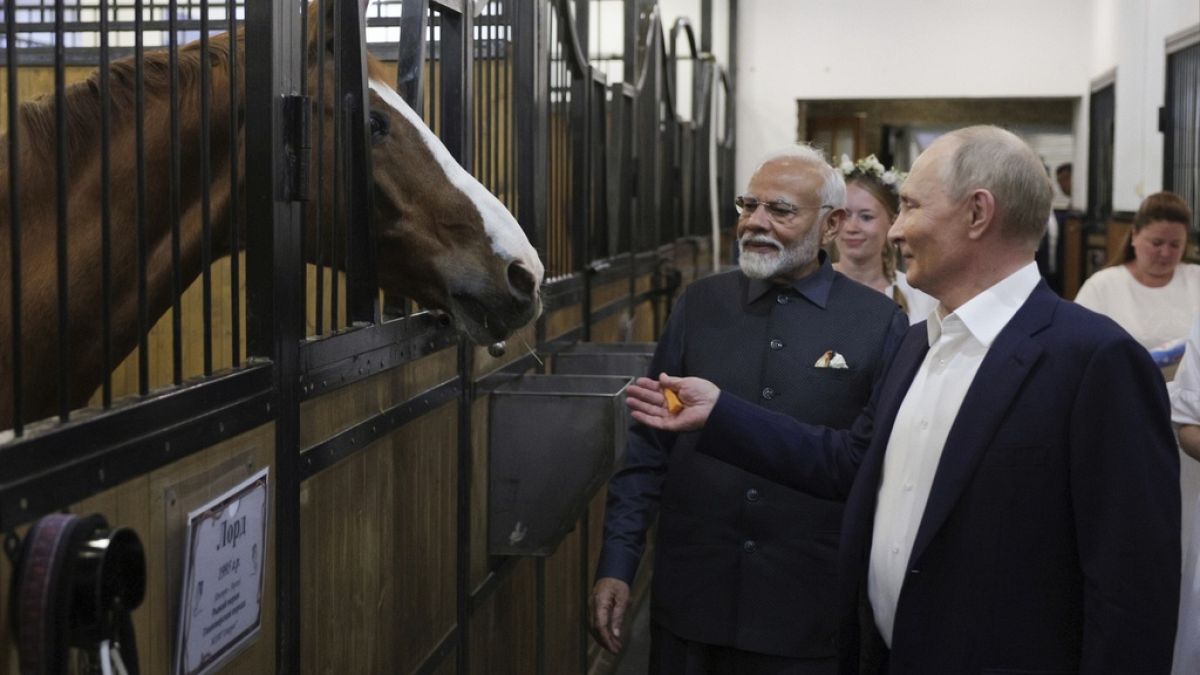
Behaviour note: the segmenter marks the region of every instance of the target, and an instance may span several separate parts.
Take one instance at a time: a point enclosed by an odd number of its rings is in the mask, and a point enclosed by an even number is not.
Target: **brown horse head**
[[[385,293],[406,296],[423,306],[448,311],[462,330],[478,344],[502,340],[540,314],[540,286],[545,267],[514,217],[489,190],[459,165],[421,118],[385,80],[384,64],[368,56],[369,104],[373,182],[373,215],[377,237],[378,280]],[[324,106],[325,166],[332,166],[334,104],[331,52],[327,52],[325,73],[318,73],[317,49],[332,49],[334,2],[324,0],[326,44],[318,43],[316,3],[310,9],[310,92],[317,92],[315,77],[325,76],[325,100],[317,103]],[[328,180],[322,189],[332,191]]]

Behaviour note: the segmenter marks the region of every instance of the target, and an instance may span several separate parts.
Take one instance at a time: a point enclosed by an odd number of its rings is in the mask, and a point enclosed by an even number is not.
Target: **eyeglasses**
[[[749,217],[761,205],[766,208],[769,217],[777,221],[787,221],[800,211],[811,209],[822,209],[833,208],[833,205],[826,204],[817,206],[813,205],[794,205],[782,199],[765,202],[751,196],[740,195],[736,197],[734,202],[737,211],[741,217]]]

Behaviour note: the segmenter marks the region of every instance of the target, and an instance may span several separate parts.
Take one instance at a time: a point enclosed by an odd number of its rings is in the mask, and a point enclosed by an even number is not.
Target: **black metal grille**
[[[1190,206],[1194,215],[1200,208],[1200,43],[1171,53],[1167,59],[1167,79],[1163,182],[1166,189],[1181,195]],[[1200,228],[1200,222],[1195,221],[1190,224],[1193,230]]]
[[[1101,226],[1113,212],[1113,164],[1115,117],[1115,86],[1110,84],[1093,92],[1090,101],[1090,110],[1088,176],[1088,218],[1094,227]]]

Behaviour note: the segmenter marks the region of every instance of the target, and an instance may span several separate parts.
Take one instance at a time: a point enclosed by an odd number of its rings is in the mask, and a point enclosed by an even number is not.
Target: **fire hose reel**
[[[68,675],[70,648],[80,650],[88,672],[100,675],[138,675],[139,667],[131,614],[143,601],[146,583],[146,566],[142,543],[132,528],[110,528],[103,515],[51,514],[37,521],[20,544],[11,534],[4,544],[15,569],[11,599],[14,630],[18,645],[21,675]]]

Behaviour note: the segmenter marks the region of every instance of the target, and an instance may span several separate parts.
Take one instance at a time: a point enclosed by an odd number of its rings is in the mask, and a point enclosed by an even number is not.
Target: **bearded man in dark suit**
[[[744,673],[780,675],[829,675],[836,672],[836,597],[837,549],[843,509],[842,500],[807,495],[694,451],[696,434],[657,433],[636,425],[627,446],[625,463],[610,481],[602,551],[591,601],[593,635],[614,653],[622,648],[620,629],[651,522],[659,514],[651,602],[651,674],[701,675]],[[770,410],[816,424],[847,428],[866,403],[906,329],[908,321],[892,299],[836,272],[820,247],[823,238],[834,235],[843,217],[846,190],[842,177],[813,148],[797,146],[769,157],[754,173],[738,203],[739,270],[714,275],[690,284],[674,307],[650,370],[704,376]]]

